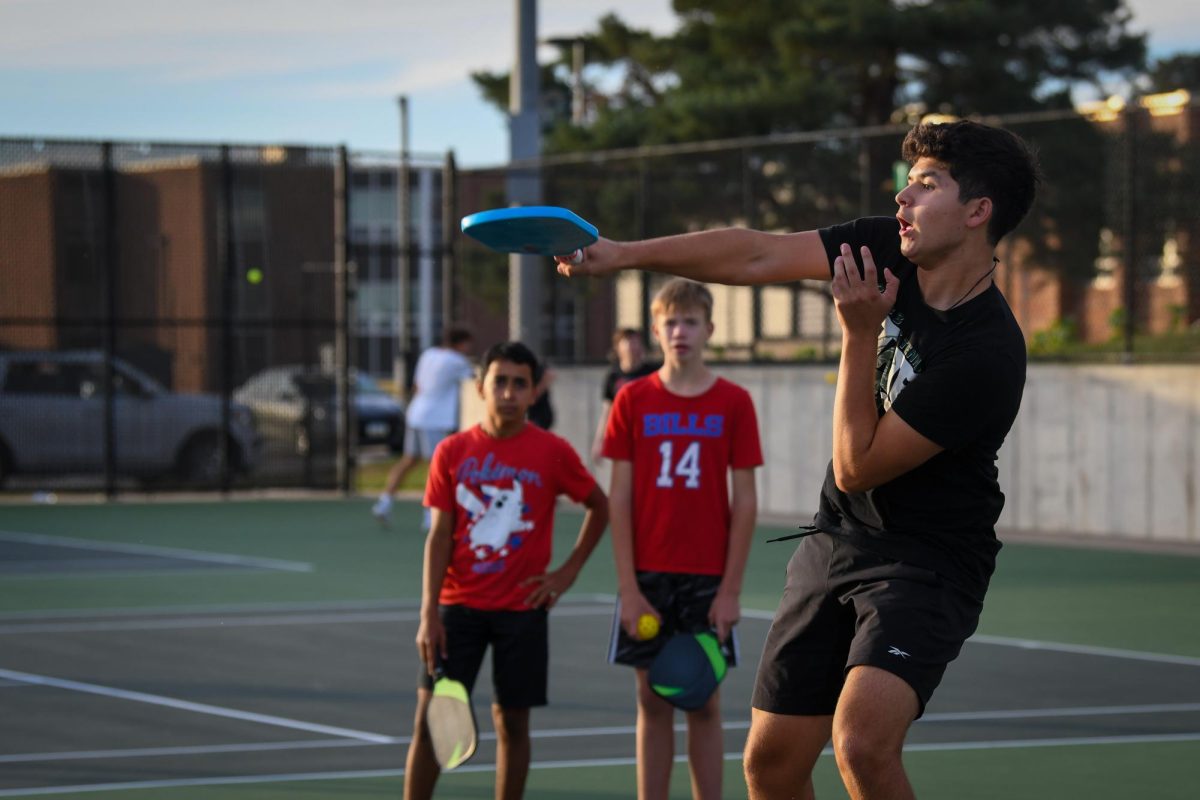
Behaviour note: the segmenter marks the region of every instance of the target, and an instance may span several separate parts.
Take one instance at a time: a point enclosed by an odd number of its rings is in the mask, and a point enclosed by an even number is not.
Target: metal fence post
[[[455,320],[455,282],[456,271],[454,241],[453,231],[457,228],[457,168],[453,150],[448,150],[445,157],[442,173],[442,235],[441,258],[442,271],[441,280],[441,328],[445,331]]]
[[[748,147],[740,150],[741,174],[742,213],[746,227],[752,229],[756,228],[755,204],[753,197],[753,174],[751,162],[751,152]],[[751,339],[749,349],[751,361],[758,359],[758,343],[763,337],[763,288],[760,284],[750,287],[752,302],[751,314],[752,318]]]
[[[334,193],[334,232],[335,260],[334,264],[335,324],[335,359],[337,404],[337,482],[339,490],[347,496],[351,491],[353,467],[352,462],[353,452],[351,438],[353,420],[350,360],[350,339],[351,283],[349,274],[349,157],[346,145],[338,146],[335,170]]]
[[[650,179],[646,161],[643,157],[638,163],[637,225],[637,239],[644,239],[648,237],[648,230]],[[637,270],[637,276],[639,287],[641,329],[645,338],[652,340],[650,307],[651,303],[649,276],[645,270]]]
[[[1126,108],[1125,117],[1125,217],[1124,221],[1125,265],[1123,287],[1125,314],[1123,322],[1123,360],[1130,363],[1134,357],[1134,339],[1136,327],[1137,287],[1139,258],[1138,219],[1137,209],[1138,197],[1137,131],[1139,106],[1135,95]]]
[[[234,179],[229,145],[221,145],[221,227],[220,296],[221,366],[220,375],[221,413],[219,443],[219,487],[222,494],[227,494],[231,486],[229,440],[230,442],[233,344],[234,285],[237,257],[237,243],[235,234]]]
[[[105,293],[105,321],[103,335],[104,371],[104,482],[106,499],[113,500],[116,496],[116,449],[114,381],[114,370],[113,361],[116,349],[117,303],[118,280],[117,269],[117,227],[115,175],[113,161],[113,143],[106,141],[101,144],[102,166],[103,219],[102,226],[102,252]]]

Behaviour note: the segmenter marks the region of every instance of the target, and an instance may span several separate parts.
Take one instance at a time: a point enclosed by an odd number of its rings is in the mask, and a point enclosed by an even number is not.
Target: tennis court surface
[[[0,506],[0,797],[213,799],[399,797],[412,718],[417,661],[414,652],[422,547],[416,505],[399,505],[392,529],[382,531],[369,516],[369,501],[239,501],[196,504]],[[1200,557],[1013,545],[1004,549],[982,626],[909,736],[906,758],[918,795],[924,798],[1192,798],[1200,749]],[[625,798],[634,796],[633,676],[604,662],[615,586],[609,549],[602,545],[573,590],[551,616],[551,706],[534,712],[534,763],[526,797]],[[780,531],[763,527],[752,552],[740,629],[743,663],[723,685],[727,797],[746,796],[740,766],[753,673],[791,547],[763,542]],[[438,797],[491,798],[493,753],[486,666],[474,696],[484,741],[468,766],[443,777]],[[825,756],[816,777],[819,797],[845,797],[831,756]],[[578,515],[562,513],[556,543],[563,554],[577,531]],[[686,767],[679,763],[671,796],[688,798]]]

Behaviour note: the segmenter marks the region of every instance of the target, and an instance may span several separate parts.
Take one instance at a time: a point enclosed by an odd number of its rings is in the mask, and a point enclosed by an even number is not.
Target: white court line
[[[1192,666],[1200,666],[1200,658],[1194,657],[1094,646],[1082,645],[983,635],[976,635],[967,641],[976,643],[1012,647],[1029,650],[1045,650],[1085,655],[1108,657]]]
[[[384,742],[340,739],[292,741],[242,744],[77,751],[0,755],[0,763],[18,763],[75,760],[101,760],[127,758],[274,751],[372,746],[383,744],[409,745],[412,736],[398,736]],[[1200,703],[1125,706],[1085,707],[992,711],[954,712],[925,715],[918,723],[1054,718],[1200,712]],[[533,739],[583,738],[635,734],[637,727],[630,725],[582,728],[533,729],[530,734]],[[725,720],[721,728],[728,731],[745,730],[751,726],[749,720]],[[496,740],[495,732],[482,732],[479,737],[483,741]],[[678,723],[673,726],[676,733],[686,732],[686,723]]]
[[[359,622],[410,622],[420,620],[419,611],[364,611],[256,616],[238,616],[178,617],[140,620],[119,620],[0,624],[0,635],[84,632],[108,632],[115,631],[250,627],[354,623]],[[556,607],[552,615],[566,617],[604,615],[612,614],[611,608]]]
[[[392,622],[415,621],[419,619],[419,612],[378,611],[374,612],[333,612],[321,614],[255,616],[236,616],[184,617],[138,620],[112,620],[88,622],[54,622],[35,624],[0,624],[0,635],[54,633],[131,631],[136,630],[162,630],[303,625],[336,624],[363,622]]]
[[[130,789],[169,788],[228,785],[399,777],[405,773],[402,769],[371,770],[238,776],[63,786],[0,790],[0,797],[27,797],[71,793],[116,791]],[[1113,737],[1088,737],[1065,739],[1033,740],[1027,743],[1016,740],[1000,740],[992,742],[961,742],[905,746],[904,751],[942,751],[1063,746],[1088,746],[1118,744],[1161,743],[1200,741],[1200,732],[1194,733]],[[632,757],[532,762],[530,768],[535,770],[617,766],[634,766],[637,760]],[[457,768],[457,772],[491,772],[496,768],[491,764],[474,764]],[[725,761],[742,761],[742,752],[723,753]],[[679,754],[674,757],[675,763],[686,763],[687,755]],[[833,752],[827,747],[821,755],[828,756]]]
[[[390,600],[380,601],[317,603],[274,603],[220,606],[179,606],[156,608],[121,608],[96,611],[87,609],[0,613],[0,619],[32,619],[66,617],[100,617],[195,613],[211,615],[220,613],[290,611],[315,611],[319,613],[310,618],[316,625],[327,621],[319,612],[333,612],[341,609],[354,610],[377,609],[391,607],[414,608],[414,601]],[[1039,650],[1193,666],[1200,666],[1200,658],[1180,655],[977,634],[967,642],[1032,650]],[[581,593],[567,598],[553,609],[552,616],[581,616],[611,612],[611,604],[615,602],[615,596],[601,593]],[[293,619],[283,614],[247,624],[304,624],[304,616]],[[742,618],[770,622],[774,616],[774,611],[743,609]],[[0,626],[0,633],[41,632],[41,627],[31,626],[24,628],[14,626]],[[162,621],[133,621],[131,626],[146,625],[148,629],[159,627]],[[171,618],[185,621],[179,627],[188,627],[186,616]],[[66,627],[58,629],[47,627],[46,631],[75,629]],[[88,624],[76,621],[63,625],[81,625]],[[407,618],[398,614],[395,619],[403,622]],[[381,615],[377,621],[392,621]],[[100,627],[79,630],[108,630]],[[376,621],[364,616],[362,621]],[[225,620],[220,625],[235,624]]]
[[[0,763],[32,763],[81,760],[108,760],[128,758],[158,757],[241,753],[376,746],[383,744],[408,744],[412,737],[395,737],[391,742],[372,742],[350,739],[328,739],[249,743],[221,745],[139,748],[81,751],[72,751],[0,755]]]
[[[305,731],[387,744],[392,738],[385,735],[311,723],[276,716],[253,713],[144,693],[124,690],[92,684],[0,669],[0,678],[36,685],[81,692],[216,716]]]
[[[1187,656],[1094,646],[977,634],[968,639],[967,643],[1012,647],[1020,649],[1059,652],[1084,655],[1091,655],[1190,666],[1200,666],[1200,658]],[[769,621],[774,618],[774,612],[750,609],[742,612],[743,618]]]
[[[10,531],[0,531],[0,540],[101,551],[107,551],[141,555],[148,555],[210,563],[218,563],[246,567],[297,572],[313,572],[313,567],[310,563],[202,551],[180,548],[133,544]]]
[[[260,613],[283,612],[329,612],[339,610],[355,611],[378,610],[419,610],[421,603],[420,599],[395,598],[382,600],[333,601],[323,602],[276,602],[240,604],[183,605],[135,607],[60,609],[9,611],[0,611],[0,620],[75,618],[102,618],[128,616],[158,616],[172,614]],[[616,595],[573,592],[561,598],[555,613],[567,607],[594,604],[606,604],[610,612]]]

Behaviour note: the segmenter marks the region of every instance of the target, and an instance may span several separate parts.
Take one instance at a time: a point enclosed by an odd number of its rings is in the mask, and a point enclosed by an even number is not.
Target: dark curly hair
[[[989,242],[993,245],[1016,227],[1032,206],[1038,185],[1042,180],[1036,154],[1032,148],[1016,135],[1006,130],[971,121],[964,120],[950,123],[917,125],[907,135],[902,146],[902,157],[911,164],[923,157],[935,159],[948,167],[952,178],[959,184],[959,202],[983,197],[991,198],[993,209],[987,230]]]
[[[492,345],[484,354],[481,365],[480,375],[486,375],[490,364],[496,361],[506,361],[516,364],[529,366],[534,385],[541,380],[543,368],[533,351],[524,344],[518,341],[508,341]]]

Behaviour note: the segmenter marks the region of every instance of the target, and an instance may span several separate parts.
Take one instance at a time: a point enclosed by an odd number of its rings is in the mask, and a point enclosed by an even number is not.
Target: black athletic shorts
[[[653,639],[642,641],[628,637],[620,623],[621,609],[619,599],[615,608],[610,639],[609,662],[623,664],[646,669],[670,636],[680,632],[691,633],[710,631],[708,613],[721,581],[721,576],[647,571],[638,571],[637,578],[639,589],[662,618],[659,634]],[[737,666],[738,648],[736,629],[731,630],[729,641],[723,643],[728,665]]]
[[[906,681],[918,695],[922,715],[948,664],[957,657],[964,642],[975,631],[983,604],[945,582],[933,571],[889,559],[859,548],[845,538],[818,532],[803,539],[788,563],[785,590],[765,643],[751,705],[766,712],[793,715],[833,715],[847,673],[853,666],[868,665],[889,671]]]
[[[517,709],[547,705],[548,663],[548,615],[545,609],[514,611],[491,611],[474,609],[459,605],[444,605],[439,608],[447,639],[447,659],[442,663],[445,676],[462,681],[470,692],[473,688],[488,646],[492,647],[492,662],[494,702],[503,708]],[[418,687],[432,690],[433,681],[422,662],[419,668]]]

